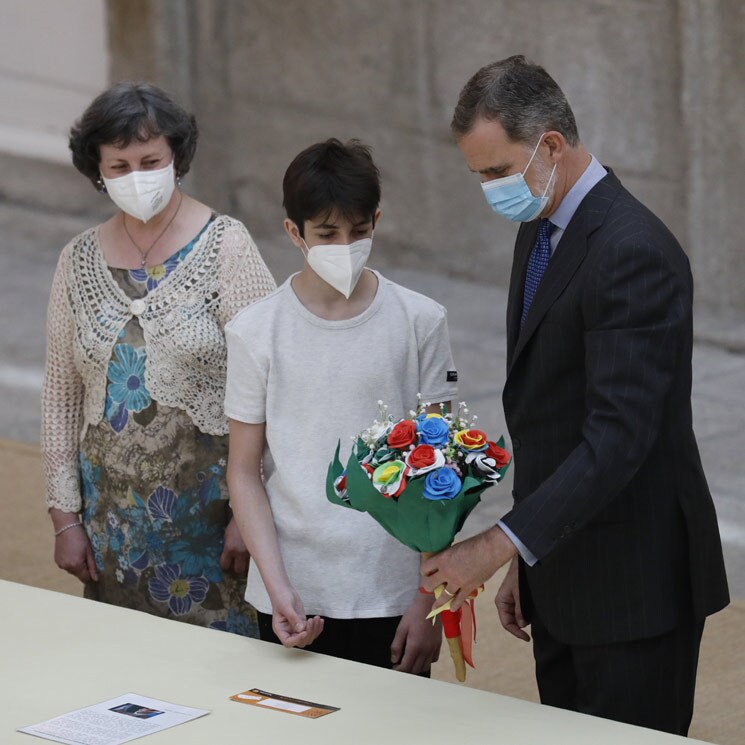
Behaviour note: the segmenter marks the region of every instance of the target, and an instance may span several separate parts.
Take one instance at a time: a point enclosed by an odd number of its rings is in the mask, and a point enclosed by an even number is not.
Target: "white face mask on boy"
[[[123,176],[109,179],[101,176],[107,192],[114,203],[124,212],[145,223],[165,208],[169,202],[175,188],[173,161],[165,167],[157,170],[133,171]]]
[[[350,244],[319,244],[309,248],[303,239],[307,251],[306,260],[316,274],[348,299],[351,295],[365,267],[371,252],[372,236],[355,241]]]

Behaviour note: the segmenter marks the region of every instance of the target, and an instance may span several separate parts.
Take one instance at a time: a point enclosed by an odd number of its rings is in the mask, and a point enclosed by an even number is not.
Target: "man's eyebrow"
[[[491,166],[478,170],[470,169],[473,173],[484,174],[498,174],[506,171],[510,168],[511,164],[507,163]]]

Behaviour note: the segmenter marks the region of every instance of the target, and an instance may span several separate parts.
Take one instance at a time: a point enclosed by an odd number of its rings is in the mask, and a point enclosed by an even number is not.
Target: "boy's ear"
[[[374,222],[374,228],[377,228],[378,223],[380,219],[381,213],[381,212],[380,208],[377,208],[373,218]]]
[[[300,235],[296,223],[288,218],[284,218],[283,225],[285,230],[295,246],[302,249],[304,246],[303,240]]]

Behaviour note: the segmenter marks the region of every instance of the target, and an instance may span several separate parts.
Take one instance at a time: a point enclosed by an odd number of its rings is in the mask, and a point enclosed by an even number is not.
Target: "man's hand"
[[[496,526],[480,534],[450,547],[422,562],[422,586],[431,592],[439,585],[444,585],[444,591],[433,607],[438,607],[451,600],[451,609],[455,611],[459,609],[471,593],[483,584],[502,566],[518,553],[515,547],[500,527]]]
[[[310,619],[306,619],[304,608],[299,596],[292,588],[289,588],[278,597],[272,596],[272,627],[274,632],[285,647],[305,647],[311,644],[323,631],[324,621],[319,615]]]
[[[442,639],[441,621],[437,619],[435,624],[426,618],[431,605],[431,597],[422,593],[417,593],[417,596],[403,616],[395,635],[391,647],[391,659],[394,670],[415,674],[426,672],[431,668],[431,664],[438,660]]]
[[[231,519],[225,530],[224,545],[222,553],[220,557],[220,565],[224,572],[232,572],[239,576],[245,578],[247,574],[250,555],[242,539],[237,525],[234,518]]]
[[[514,557],[506,576],[501,585],[495,598],[495,603],[501,624],[504,629],[523,641],[530,641],[530,637],[523,629],[528,625],[523,617],[520,604],[518,569],[518,558]]]

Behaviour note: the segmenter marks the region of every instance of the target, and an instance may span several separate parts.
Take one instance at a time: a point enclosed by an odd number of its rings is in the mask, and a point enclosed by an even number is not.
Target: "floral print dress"
[[[145,380],[146,350],[141,326],[134,316],[121,333],[108,364],[106,409],[103,422],[87,431],[80,452],[83,493],[83,519],[93,550],[100,581],[86,585],[85,597],[194,624],[258,637],[255,610],[244,601],[245,577],[224,573],[219,564],[225,528],[230,520],[226,485],[227,437],[203,434],[184,411],[160,405],[150,397]],[[178,267],[208,226],[163,264],[145,269],[110,269],[114,278],[131,299],[142,298]]]

